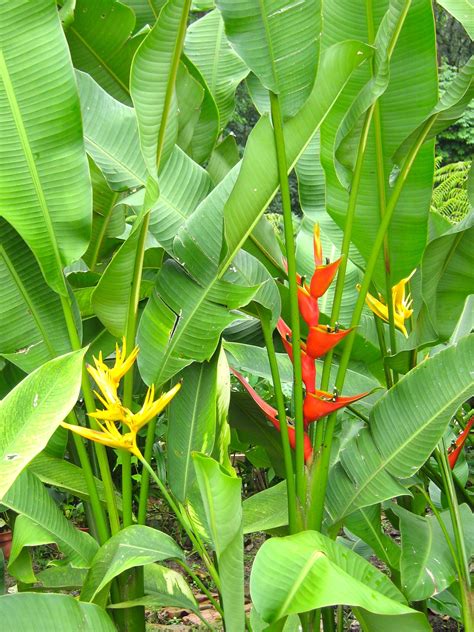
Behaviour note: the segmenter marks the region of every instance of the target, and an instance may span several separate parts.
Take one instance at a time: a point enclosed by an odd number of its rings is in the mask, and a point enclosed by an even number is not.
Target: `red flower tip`
[[[307,340],[306,348],[308,355],[315,359],[324,355],[353,330],[351,329],[337,331],[328,326],[318,325],[310,328]]]
[[[451,469],[454,469],[456,463],[463,448],[468,436],[472,426],[474,423],[474,414],[469,420],[465,428],[462,432],[457,438],[455,442],[453,447],[448,450],[448,458],[449,464]]]
[[[338,410],[359,400],[368,395],[369,391],[353,396],[344,397],[318,390],[313,393],[307,393],[304,402],[304,417],[305,427],[310,423],[318,420],[333,412]]]
[[[308,326],[317,326],[319,319],[319,309],[317,300],[313,297],[310,294],[304,286],[298,285],[298,301],[300,314]]]
[[[339,259],[326,265],[318,265],[315,270],[312,277],[310,287],[310,293],[313,298],[316,299],[324,295],[331,284],[336,274],[338,268],[341,262],[341,257]]]
[[[301,347],[302,373],[303,380],[307,392],[315,392],[316,374],[316,368],[314,359],[306,353],[306,344],[302,342]],[[291,340],[292,331],[282,318],[280,318],[277,324],[277,329],[280,334],[283,344],[288,355],[293,363],[293,347]]]

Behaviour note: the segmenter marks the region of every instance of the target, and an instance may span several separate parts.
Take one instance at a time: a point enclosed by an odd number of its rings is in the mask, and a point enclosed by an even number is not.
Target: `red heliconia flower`
[[[266,417],[274,426],[280,432],[280,423],[277,418],[278,412],[257,394],[247,381],[239,372],[232,368],[231,369],[232,372],[262,411]],[[305,462],[309,462],[311,460],[313,452],[311,442],[308,435],[305,432],[304,437],[304,454]],[[296,445],[295,427],[288,425],[288,433],[290,446],[294,449]]]
[[[455,442],[453,447],[448,450],[448,458],[449,464],[451,469],[454,469],[456,463],[463,448],[468,436],[472,426],[474,423],[474,414],[469,420],[465,428],[462,432],[457,438]]]
[[[305,428],[310,423],[318,420],[337,410],[353,403],[370,394],[367,392],[353,396],[344,397],[318,390],[313,393],[308,393],[305,398],[304,403],[304,418]]]
[[[350,333],[351,329],[337,331],[329,326],[321,325],[310,327],[306,345],[306,352],[313,358],[318,358],[324,355]]]
[[[301,346],[302,376],[307,392],[314,392],[316,387],[316,368],[314,359],[307,353],[306,344],[302,342]],[[277,329],[280,334],[285,350],[293,363],[293,346],[291,342],[291,338],[292,334],[291,330],[282,318],[280,318],[277,324]]]
[[[311,279],[310,288],[310,293],[312,297],[316,299],[319,298],[325,294],[332,282],[335,276],[342,259],[340,257],[339,259],[326,265],[315,266],[316,268]]]
[[[300,313],[305,322],[310,326],[316,326],[319,321],[319,308],[317,299],[312,296],[305,285],[298,285],[298,304]]]

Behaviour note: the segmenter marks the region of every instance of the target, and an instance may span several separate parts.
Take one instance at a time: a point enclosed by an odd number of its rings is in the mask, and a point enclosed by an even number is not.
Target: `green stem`
[[[465,488],[456,476],[452,472],[453,479],[456,489],[458,499],[460,498],[469,505],[472,510],[474,507],[474,502]],[[433,483],[437,485],[440,490],[443,489],[443,481],[441,477],[431,466],[428,461],[423,466],[422,470],[426,475]]]
[[[387,350],[385,342],[384,330],[384,326],[381,320],[374,313],[373,315],[374,321],[376,329],[379,346],[382,358],[383,367],[387,389],[392,388],[393,384],[392,374],[384,359],[387,357]]]
[[[296,494],[302,507],[305,507],[305,486],[304,437],[303,410],[303,391],[301,353],[301,339],[298,300],[296,260],[292,218],[291,202],[288,179],[288,171],[282,117],[278,95],[270,92],[271,111],[282,202],[286,253],[288,265],[288,273],[290,300],[294,375],[294,387],[293,391],[295,411],[295,460],[296,482]]]
[[[105,238],[108,226],[109,226],[114,207],[120,193],[114,193],[111,198],[110,205],[107,214],[103,218],[103,222],[96,240],[94,246],[92,253],[90,258],[89,267],[91,271],[95,271],[101,247]]]
[[[335,385],[340,393],[342,390],[355,338],[356,328],[360,321],[366,297],[383,243],[385,234],[389,226],[397,203],[415,159],[429,132],[436,118],[435,114],[427,120],[420,133],[416,142],[412,147],[401,169],[378,230],[366,268],[353,314],[351,324],[352,331],[347,337],[340,361]],[[333,412],[328,419],[322,450],[322,454],[318,462],[318,493],[312,506],[310,528],[321,529],[324,512],[324,506],[329,470],[330,455],[336,422],[337,414]]]
[[[474,629],[474,596],[471,591],[471,581],[469,567],[469,558],[467,554],[461,519],[451,471],[449,464],[444,440],[442,440],[439,448],[435,449],[435,455],[440,469],[444,484],[444,489],[448,504],[455,539],[457,557],[459,568],[459,582],[461,597],[462,611],[463,621],[466,632],[472,632]]]
[[[148,498],[150,477],[147,469],[143,469],[140,484],[140,490],[138,510],[138,523],[143,525],[146,523],[147,503]],[[151,462],[155,437],[155,433],[157,422],[156,418],[148,423],[147,432],[144,453],[144,457],[147,462]]]
[[[219,603],[215,599],[207,588],[204,584],[199,578],[185,562],[181,560],[177,560],[177,562],[190,577],[192,580],[208,598],[210,602],[219,614],[223,617],[223,611]]]
[[[112,535],[116,533],[120,530],[120,524],[116,502],[115,491],[105,448],[101,444],[94,442],[95,449],[105,493],[111,531]],[[72,348],[75,350],[81,349],[81,343],[76,328],[71,304],[69,298],[62,295],[60,295],[63,310]],[[90,413],[95,412],[95,403],[88,375],[84,365],[82,372],[82,391],[87,412]],[[98,425],[93,418],[89,417],[89,421],[91,428],[98,429]]]
[[[288,432],[287,418],[279,370],[273,340],[272,333],[268,319],[262,314],[260,314],[260,319],[269,361],[272,377],[277,405],[278,417],[280,424],[280,431],[284,460],[287,489],[288,509],[289,525],[290,533],[296,533],[297,529],[297,515],[296,494],[294,477],[293,464]]]

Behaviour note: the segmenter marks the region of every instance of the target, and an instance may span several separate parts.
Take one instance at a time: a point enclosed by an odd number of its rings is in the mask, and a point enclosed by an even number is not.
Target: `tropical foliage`
[[[194,613],[204,626],[228,631],[348,629],[353,618],[367,631],[430,630],[429,614],[446,615],[473,632],[474,606],[470,568],[474,539],[471,469],[474,336],[472,332],[474,177],[468,163],[443,166],[435,160],[435,140],[472,110],[474,60],[470,58],[439,92],[434,13],[431,0],[215,0],[0,0],[0,504],[2,530],[13,530],[12,550],[2,566],[18,587],[16,593],[0,595],[1,630],[145,631],[146,612],[174,606]],[[236,95],[246,94],[256,118],[244,147],[231,132]],[[246,583],[243,534],[264,533]],[[472,32],[468,3],[443,0],[442,7]],[[54,545],[61,557],[39,570],[31,555],[42,545]],[[64,496],[84,508],[85,528],[78,528],[60,506]],[[148,519],[150,497],[160,498],[160,529]],[[244,470],[259,471],[262,484],[256,494],[242,477]],[[278,197],[283,220],[265,214]],[[294,219],[296,192],[303,217]]]

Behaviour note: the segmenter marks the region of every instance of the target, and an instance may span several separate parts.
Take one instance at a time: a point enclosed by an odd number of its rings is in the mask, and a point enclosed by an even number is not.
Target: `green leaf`
[[[341,229],[345,226],[349,192],[340,182],[336,170],[334,150],[339,127],[355,99],[361,99],[361,106],[367,107],[380,90],[385,89],[378,100],[381,158],[377,160],[375,133],[377,117],[373,117],[365,152],[357,198],[357,210],[352,231],[352,242],[366,262],[369,258],[375,236],[381,221],[380,201],[376,175],[378,169],[384,184],[385,199],[389,199],[393,185],[391,178],[393,168],[392,155],[407,136],[430,112],[437,100],[437,76],[435,46],[435,32],[431,5],[423,0],[412,0],[390,61],[388,86],[384,87],[387,76],[385,70],[374,82],[373,89],[358,97],[371,78],[371,65],[367,64],[354,74],[346,89],[321,129],[322,162],[326,175],[327,211]],[[433,142],[425,144],[414,162],[395,209],[388,236],[392,284],[409,275],[420,261],[426,243],[433,174]],[[323,22],[322,51],[338,42],[354,38],[367,42],[367,19],[365,3],[356,5],[350,0],[326,0],[323,7]],[[389,45],[397,21],[384,19],[386,12],[402,5],[401,0],[384,0],[373,6],[375,32],[383,25],[377,41],[378,48]],[[382,288],[385,284],[385,269],[381,252],[373,280]],[[360,133],[354,139],[358,145]]]
[[[90,229],[91,195],[75,80],[66,44],[55,3],[48,0],[37,0],[33,8],[29,2],[1,3],[0,8],[0,102],[3,112],[0,125],[2,141],[0,153],[0,213],[19,233],[37,257],[46,280],[55,291],[67,296],[62,268],[81,257],[87,247]]]
[[[217,185],[238,162],[240,158],[237,144],[234,135],[228,135],[220,144],[216,146],[212,153],[206,168],[214,184]]]
[[[245,628],[244,595],[243,539],[242,530],[241,481],[236,476],[232,476],[226,471],[214,460],[202,454],[194,453],[193,460],[211,542],[217,558],[221,588],[225,627],[228,632],[240,632]]]
[[[93,601],[105,605],[106,595],[100,594],[113,578],[128,569],[171,558],[184,559],[184,555],[179,547],[170,536],[156,529],[141,525],[133,525],[123,529],[108,540],[96,553],[81,592],[81,601]]]
[[[437,0],[438,4],[439,4],[462,24],[468,33],[471,39],[474,39],[474,26],[472,18],[472,2],[469,0]]]
[[[69,27],[66,34],[73,63],[76,68],[89,74],[110,94],[115,98],[126,103],[130,103],[129,90],[129,80],[130,68],[133,56],[143,37],[139,36],[130,38],[135,26],[135,17],[133,11],[117,0],[76,0],[76,5],[73,23]]]
[[[390,507],[400,519],[401,544],[401,578],[404,591],[408,599],[417,601],[426,599],[448,588],[457,578],[456,565],[438,521],[434,515],[418,516],[394,504]],[[467,505],[463,504],[459,507],[468,560],[474,553],[474,515]],[[451,520],[448,509],[440,514],[448,532],[453,548],[456,549]]]
[[[332,522],[337,522],[347,515],[359,509],[408,492],[400,480],[412,477],[429,456],[443,435],[452,416],[463,402],[471,396],[474,382],[470,366],[474,348],[474,335],[470,335],[420,364],[406,375],[375,404],[370,414],[369,428],[364,429],[347,446],[341,454],[341,461],[331,470],[327,502],[327,509]]]
[[[59,509],[45,487],[36,476],[28,470],[24,470],[7,493],[2,499],[2,504],[19,514],[23,514],[52,534],[67,555],[74,559],[76,564],[82,559],[81,565],[89,567],[98,547],[96,541],[88,534],[77,530],[65,517]]]
[[[244,534],[270,530],[280,527],[284,527],[288,525],[288,513],[286,480],[281,482],[248,498],[243,501],[243,530]]]
[[[110,188],[115,191],[121,191],[132,187],[145,186],[146,182],[146,168],[140,149],[135,111],[131,108],[115,100],[102,89],[89,75],[76,71],[76,75],[80,97],[84,129],[84,137],[86,149],[88,153],[102,172]]]
[[[157,175],[157,152],[159,135],[165,140],[161,150],[164,160],[168,157],[175,143],[177,136],[177,113],[173,69],[173,64],[177,51],[178,41],[181,36],[182,21],[187,13],[188,0],[168,0],[161,11],[155,24],[138,49],[133,60],[130,79],[130,89],[137,117],[142,154],[149,173],[155,180]],[[167,102],[168,94],[172,98]]]
[[[451,336],[462,313],[467,297],[473,293],[474,283],[474,255],[472,247],[474,236],[474,213],[471,213],[461,222],[453,227],[445,234],[430,242],[426,248],[421,265],[422,283],[422,295],[432,324],[442,340],[446,340]]]
[[[348,530],[361,539],[371,547],[380,560],[393,569],[398,569],[400,564],[400,547],[384,532],[381,521],[381,505],[374,505],[360,510],[346,517],[344,523]]]
[[[166,0],[121,0],[123,4],[127,5],[133,9],[136,17],[136,28],[141,29],[146,25],[153,26],[159,14],[159,12]]]
[[[232,115],[234,108],[234,97],[236,88],[247,75],[249,71],[246,65],[230,46],[224,31],[224,23],[221,14],[218,10],[214,10],[191,24],[187,31],[184,52],[200,71],[208,86],[216,102],[218,109],[221,129],[225,127]]]
[[[32,521],[26,515],[21,515],[16,518],[14,528],[13,539],[8,568],[9,573],[18,581],[31,584],[36,583],[37,579],[33,571],[32,560],[27,547],[56,543],[53,535],[42,527]]]
[[[182,383],[179,396],[172,401],[168,410],[167,459],[168,476],[171,490],[176,498],[183,503],[186,499],[188,490],[195,480],[194,468],[191,457],[193,450],[210,455],[213,449],[216,431],[216,424],[217,356],[208,363],[204,362],[200,364],[195,363],[183,370],[178,376]]]
[[[282,538],[272,538],[263,544],[256,556],[251,574],[250,587],[253,603],[264,621],[273,623],[288,615],[305,612],[321,607],[339,604],[355,606],[376,614],[397,617],[399,625],[409,624],[409,630],[430,630],[428,623],[422,614],[413,612],[404,602],[402,595],[386,576],[364,559],[345,547],[314,531],[307,531]]]
[[[69,338],[59,297],[51,289],[45,282],[35,257],[25,243],[8,223],[0,219],[0,285],[2,289],[0,296],[0,351],[3,356],[26,372],[30,372],[51,358],[70,350]]]
[[[72,409],[78,398],[82,373],[82,366],[85,350],[80,350],[49,361],[28,376],[9,393],[0,403],[0,501],[23,469],[46,445],[49,439],[59,424]]]
[[[171,607],[188,609],[194,612],[199,612],[199,607],[190,588],[181,574],[174,570],[157,564],[149,564],[144,567],[144,586],[145,596],[129,601],[111,604],[107,607],[115,609],[118,608],[125,608],[142,605],[149,609],[158,609],[164,607]]]
[[[68,565],[69,566],[56,566],[50,567],[38,573],[36,577],[37,581],[42,589],[65,590],[70,590],[80,588],[87,574],[87,569],[73,567]]]
[[[251,0],[217,0],[216,4],[222,13],[225,23],[227,35],[232,45],[240,56],[265,87],[279,96],[284,117],[290,117],[295,115],[308,98],[312,90],[316,74],[321,30],[321,9],[319,0],[289,3],[285,0],[262,0],[257,3]]]
[[[192,76],[185,64],[181,61],[179,66],[176,83],[176,91],[178,106],[178,134],[177,143],[185,152],[189,151],[195,130],[201,115],[201,106],[203,102],[205,91],[198,80]]]
[[[27,592],[0,596],[0,610],[2,614],[2,628],[4,632],[16,632],[20,629],[26,632],[43,629],[49,632],[64,632],[66,622],[69,629],[79,632],[115,632],[116,629],[110,618],[104,610],[93,604],[79,602],[72,596],[61,594],[40,594]]]

